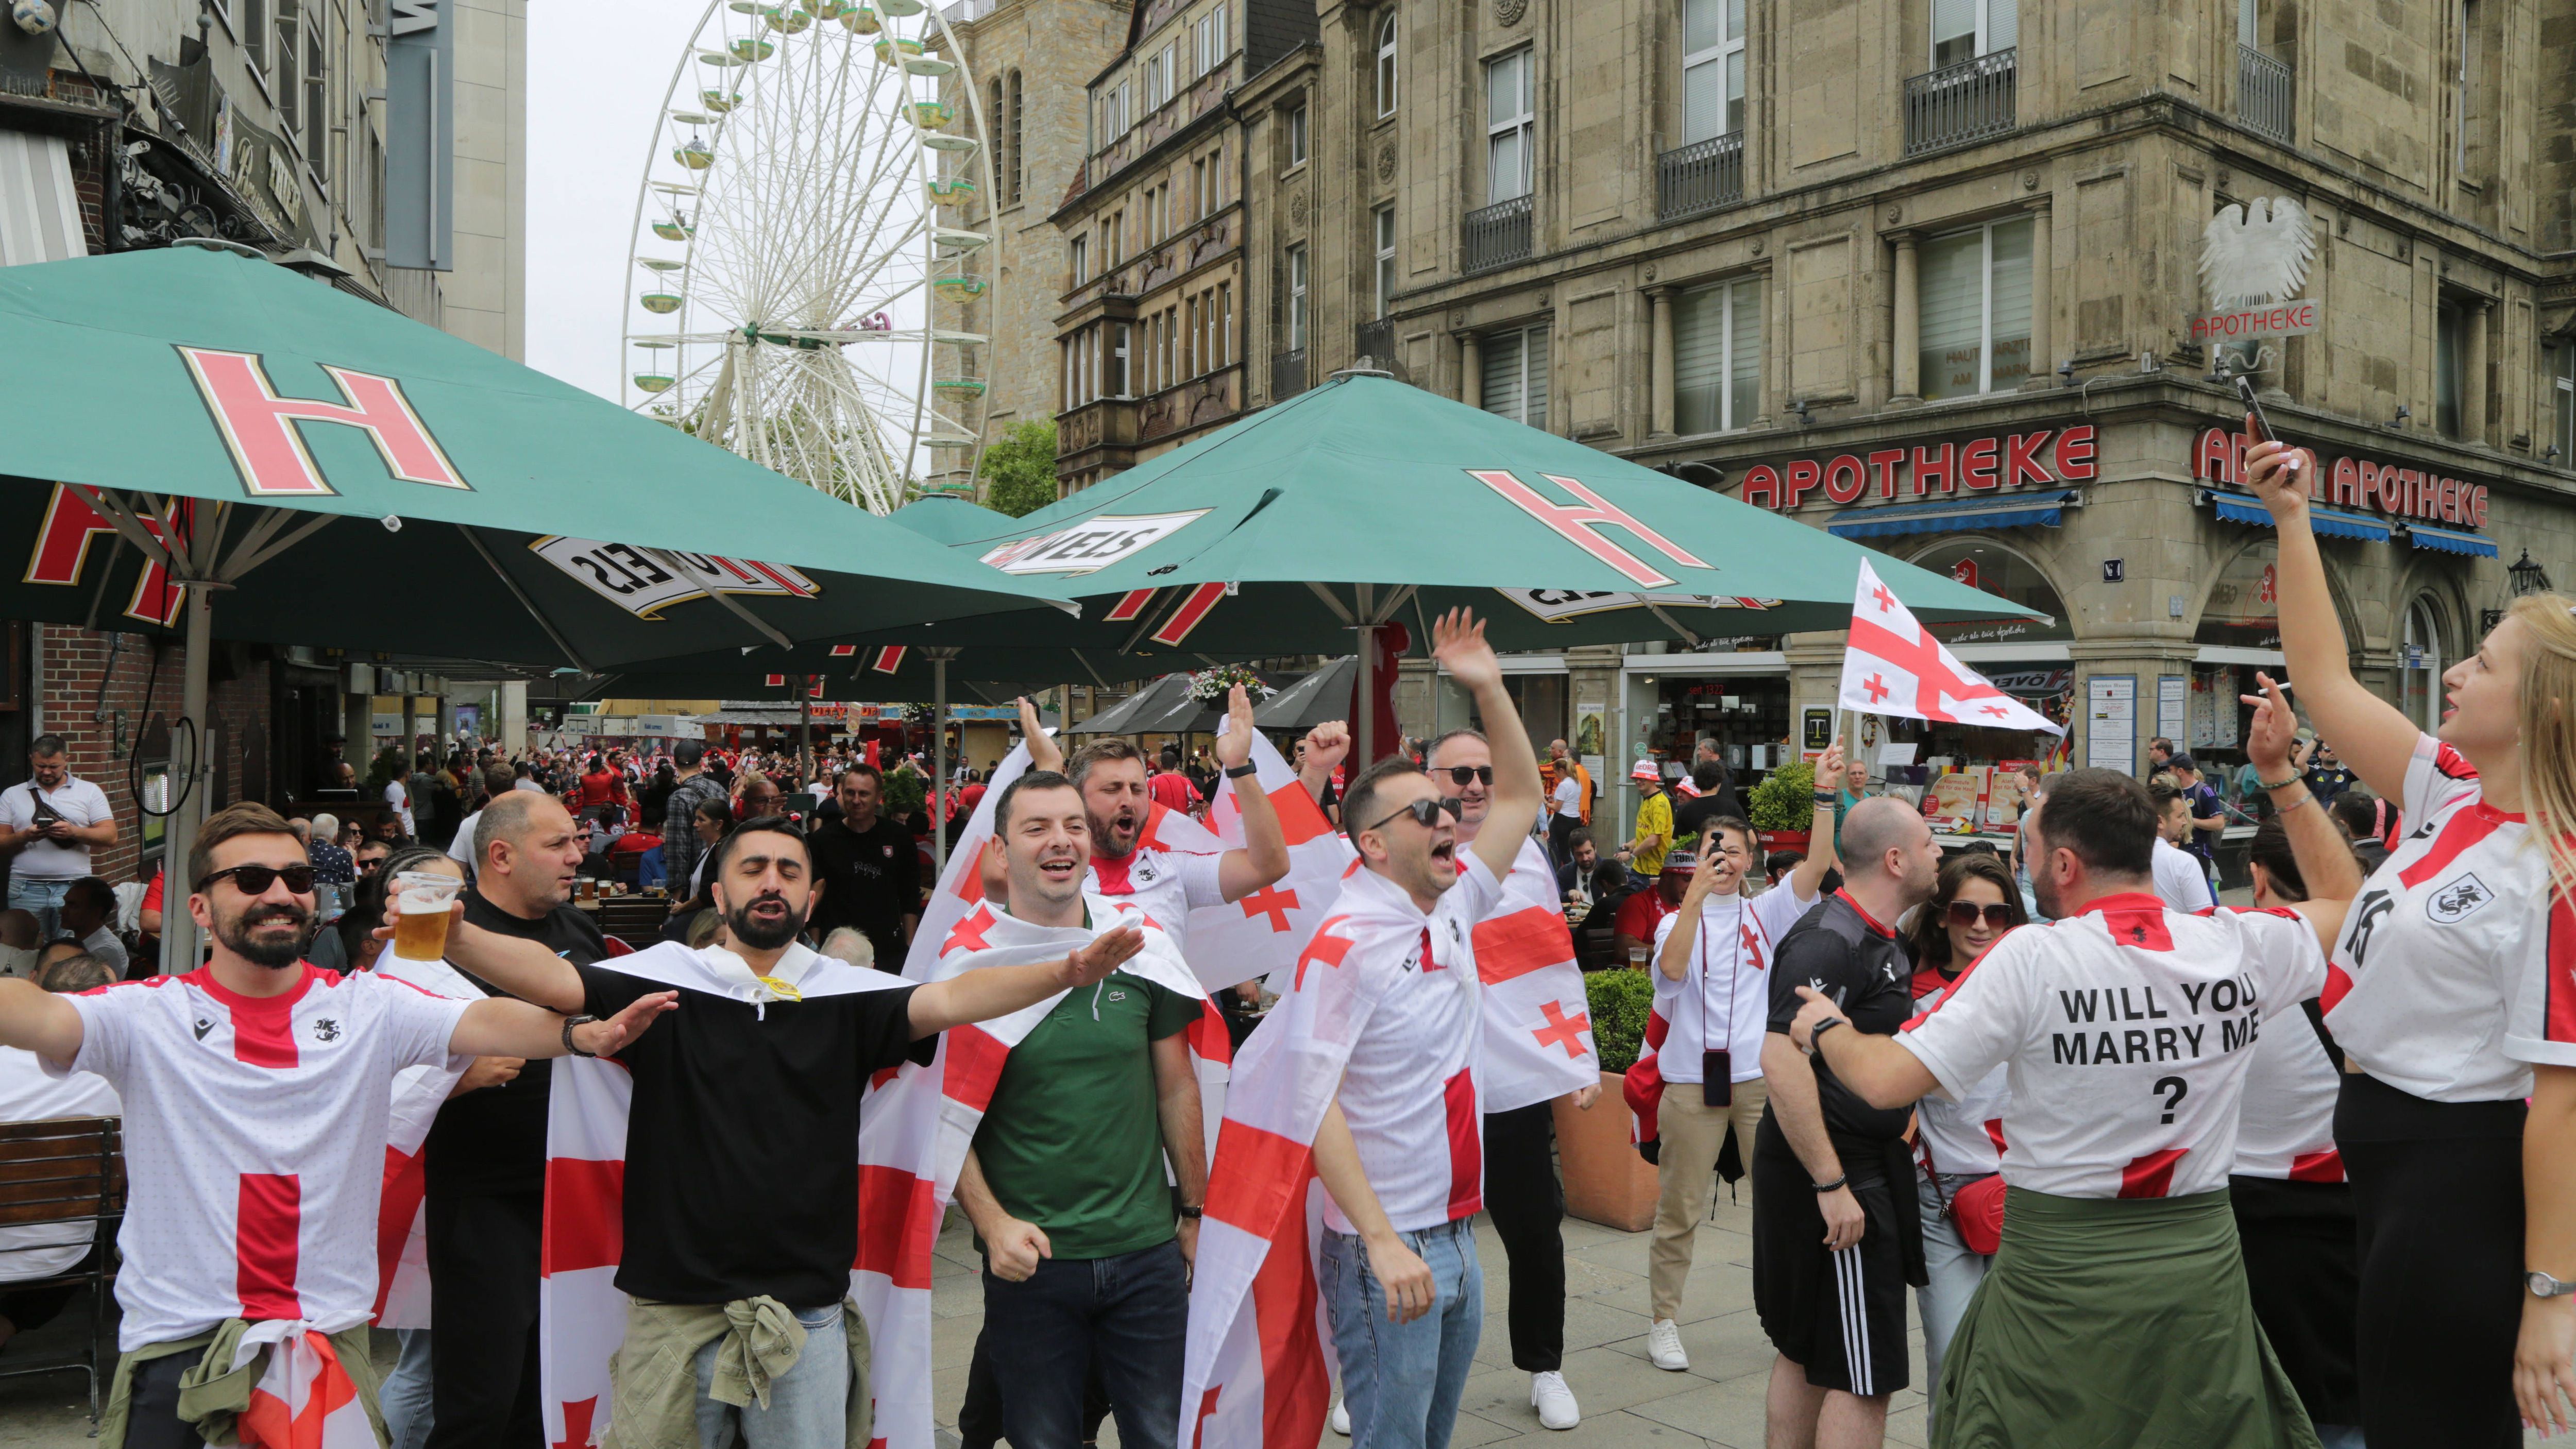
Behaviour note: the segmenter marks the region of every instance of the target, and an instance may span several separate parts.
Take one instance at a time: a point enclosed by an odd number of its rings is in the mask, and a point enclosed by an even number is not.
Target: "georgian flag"
[[[542,1413],[547,1444],[586,1446],[607,1426],[612,1399],[608,1366],[626,1331],[627,1298],[614,1284],[623,1244],[622,1187],[633,1082],[627,1068],[610,1058],[562,1057],[552,1067],[540,1276]],[[905,1208],[930,1201],[925,1176],[910,1169],[927,1162],[928,1134],[920,1134],[919,1153],[889,1107],[886,1074],[879,1074],[863,1102],[858,1142],[860,1235],[850,1291],[870,1329],[877,1440],[889,1449],[930,1449],[931,1246],[938,1226],[935,1208],[922,1235],[920,1215]],[[732,952],[716,946],[699,951],[667,942],[618,958],[613,969],[669,987],[695,990],[766,1005],[782,1000]],[[887,973],[848,965],[795,944],[773,967],[768,979],[787,983],[801,999],[910,985]],[[901,1073],[912,1077],[926,1070],[907,1062]]]
[[[1194,910],[1188,920],[1187,955],[1205,987],[1214,992],[1292,966],[1309,938],[1331,912],[1350,853],[1288,761],[1256,730],[1249,755],[1258,772],[1250,778],[1270,799],[1288,849],[1290,868],[1288,876],[1233,903]],[[1163,848],[1229,850],[1248,845],[1236,780],[1222,777],[1206,816],[1211,845],[1180,842]],[[1220,720],[1219,735],[1226,734],[1230,721]],[[1197,826],[1184,816],[1175,818],[1180,825]]]
[[[1555,873],[1535,839],[1524,839],[1494,913],[1473,928],[1474,955],[1481,984],[1482,1050],[1477,1069],[1487,1114],[1548,1100],[1599,1082],[1601,1068],[1588,1015],[1588,997],[1561,902],[1554,891]]]
[[[424,1144],[439,1109],[474,1058],[453,1055],[444,1064],[405,1068],[394,1077],[378,1231],[379,1286],[372,1323],[386,1329],[430,1328],[430,1285],[426,1261],[424,1216],[425,1174]],[[389,950],[382,953],[375,968],[380,975],[398,979],[434,995],[468,1001],[480,1000],[485,995],[445,962],[404,959]]]
[[[239,1370],[265,1349],[266,1363],[234,1425],[239,1443],[246,1449],[377,1449],[376,1433],[354,1384],[328,1337],[301,1319],[256,1321],[247,1326],[236,1348],[233,1367]]]
[[[1864,560],[1860,565],[1854,611],[1839,689],[1840,706],[1864,712],[1983,727],[2063,733],[2064,729],[1968,670],[1924,628]]]

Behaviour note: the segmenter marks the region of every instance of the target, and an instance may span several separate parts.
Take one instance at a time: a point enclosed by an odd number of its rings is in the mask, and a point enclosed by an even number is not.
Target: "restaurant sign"
[[[2369,510],[2400,519],[2418,519],[2475,528],[2486,524],[2489,488],[2427,469],[2353,454],[2319,461],[2320,476],[2308,480],[2311,499],[2327,506]],[[2244,488],[2243,461],[2249,438],[2215,426],[2200,433],[2193,455],[2195,477],[2206,483]]]
[[[2096,428],[2088,423],[1986,435],[1962,441],[1791,460],[1780,465],[1756,464],[1745,469],[1740,494],[1742,501],[1780,510],[1794,510],[1819,490],[1831,504],[1853,504],[1868,495],[1882,500],[1947,496],[2012,489],[2030,485],[2050,487],[2091,480],[2096,474]]]

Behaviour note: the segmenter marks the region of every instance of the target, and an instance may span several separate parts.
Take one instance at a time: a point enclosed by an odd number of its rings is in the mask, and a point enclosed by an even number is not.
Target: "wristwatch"
[[[573,1032],[576,1027],[594,1022],[597,1018],[583,1013],[565,1018],[562,1027],[562,1042],[568,1052],[573,1055],[586,1058],[596,1058],[597,1054],[580,1048],[574,1041]]]
[[[2544,1299],[2572,1295],[2576,1295],[2576,1282],[2558,1280],[2547,1273],[2537,1270],[2530,1270],[2527,1275],[2527,1288],[2533,1296]]]
[[[1180,1204],[1177,1208],[1178,1215],[1183,1218],[1193,1220],[1199,1220],[1203,1218],[1204,1208]]]
[[[1825,1032],[1834,1027],[1849,1024],[1846,1018],[1835,1016],[1825,1018],[1817,1023],[1811,1031],[1807,1049],[1811,1055],[1820,1049],[1820,1039]]]
[[[1258,767],[1257,763],[1250,761],[1238,766],[1228,767],[1223,772],[1228,779],[1239,779],[1251,776],[1257,773]]]

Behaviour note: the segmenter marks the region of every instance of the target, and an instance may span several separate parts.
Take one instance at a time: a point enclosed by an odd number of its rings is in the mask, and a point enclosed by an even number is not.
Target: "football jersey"
[[[2403,804],[2407,833],[2369,878],[2348,912],[2322,999],[2330,1032],[2352,1061],[2384,1083],[2427,1100],[2461,1102],[2524,1098],[2533,1090],[2528,1063],[2576,1064],[2576,922],[2564,900],[2552,902],[2545,851],[2528,842],[2526,817],[2485,805],[2474,770],[2456,750],[2422,735],[2407,770]]]
[[[468,1005],[374,973],[341,974],[304,965],[302,984],[273,998],[244,998],[217,984],[211,970],[111,985],[67,998],[81,1015],[84,1039],[69,1069],[96,1073],[116,1088],[124,1104],[129,1203],[117,1242],[126,1262],[116,1281],[122,1350],[189,1337],[233,1317],[257,1320],[299,1319],[328,1334],[367,1321],[377,1292],[377,1230],[393,1076],[407,1067],[449,1063],[448,1040]]]
[[[1480,859],[1462,850],[1467,867],[1426,916],[1400,888],[1364,868],[1346,880],[1334,920],[1318,936],[1339,934],[1352,942],[1342,963],[1367,983],[1375,1002],[1351,1049],[1338,1096],[1370,1185],[1394,1229],[1413,1232],[1472,1215],[1482,1208],[1482,1101],[1474,1067],[1482,1026],[1471,929],[1501,900],[1501,883]],[[1356,1230],[1327,1195],[1326,1221],[1333,1230],[1347,1234]]]
[[[2333,1139],[2333,1117],[2340,1090],[2339,1072],[2302,1003],[2299,1013],[2279,1012],[2258,1039],[2242,1092],[2234,1173],[2242,1176],[2313,1182],[2343,1182],[2345,1173]]]
[[[1655,1059],[1666,1083],[1700,1083],[1703,1079],[1702,1051],[1728,1050],[1730,1079],[1739,1083],[1761,1077],[1761,1053],[1771,1005],[1767,968],[1776,945],[1808,910],[1819,904],[1821,894],[1800,900],[1784,882],[1753,898],[1712,895],[1706,898],[1684,981],[1674,982],[1659,967],[1665,944],[1683,917],[1679,910],[1663,918],[1655,927],[1648,967],[1656,1002],[1670,1028]]]
[[[1193,909],[1224,904],[1220,875],[1222,855],[1213,853],[1168,851],[1141,844],[1122,857],[1093,856],[1091,862],[1092,889],[1102,896],[1131,901],[1142,908],[1178,942],[1187,943],[1189,913]]]
[[[1931,1010],[1907,1023],[1895,1039],[1922,1060],[1950,1101],[1967,1101],[1996,1065],[2008,1065],[2001,1172],[2010,1186],[2075,1198],[2154,1198],[2202,1193],[2223,1186],[2234,1164],[2240,1093],[2260,1035],[2308,1029],[2298,1002],[2319,991],[2326,962],[2308,923],[2289,912],[2223,910],[2200,916],[2174,912],[2142,891],[2099,898],[2074,917],[2011,930],[1970,967]]]
[[[2004,1108],[2010,1097],[2007,1066],[1997,1065],[1955,1102],[1935,1094],[1917,1102],[1918,1155],[1938,1173],[1966,1175],[1991,1174],[1999,1169],[2004,1146],[2003,1129]],[[1937,968],[1926,966],[1917,968],[1911,984],[1917,1014],[1934,1011],[1957,978],[1945,978]]]

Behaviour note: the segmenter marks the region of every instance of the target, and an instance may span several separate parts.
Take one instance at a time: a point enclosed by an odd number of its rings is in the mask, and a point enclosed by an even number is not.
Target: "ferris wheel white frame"
[[[985,302],[984,317],[995,318],[1002,270],[991,135],[978,83],[944,8],[919,0],[708,0],[676,65],[655,122],[633,215],[622,286],[621,395],[627,406],[680,423],[715,415],[712,441],[873,511],[888,512],[941,476],[973,479],[979,471],[997,356],[988,336],[941,324],[941,311]],[[869,179],[867,214],[846,218],[853,230],[893,227],[897,243],[876,254],[886,262],[908,255],[916,270],[890,280],[891,291],[822,299],[834,308],[825,324],[779,325],[757,318],[694,316],[711,302],[694,282],[710,184],[728,157],[722,139],[735,110],[761,104],[753,68],[809,30],[835,24],[850,35],[803,41],[857,47],[873,35],[878,64],[893,70],[899,114],[870,114],[882,77],[867,85],[861,123],[901,127],[910,137],[910,163],[897,181],[882,164]],[[758,351],[767,346],[818,354],[798,374],[808,394],[857,418],[859,428],[786,427],[821,439],[830,456],[780,457],[775,423],[760,412]],[[855,346],[912,346],[909,389],[899,389],[894,368],[869,378],[909,410],[864,395],[858,367],[833,366]],[[647,372],[633,365],[637,350],[677,350],[679,366]],[[673,197],[673,222],[647,233],[648,207],[658,191]],[[943,213],[981,198],[984,227],[948,224]],[[691,84],[691,67],[730,54],[709,91]],[[636,280],[649,270],[680,277],[669,292],[638,292]],[[940,138],[967,142],[963,162],[939,165]],[[637,306],[672,321],[667,330],[639,330]],[[683,247],[681,259],[647,254],[648,236]],[[912,189],[875,206],[879,182]],[[895,326],[895,312],[918,306],[918,326]],[[703,165],[678,160],[689,145],[706,155]],[[952,414],[939,405],[943,394],[964,399]],[[735,89],[736,67],[756,83]],[[912,35],[894,22],[920,17]],[[684,215],[678,196],[702,203]],[[646,296],[673,300],[656,310]]]

